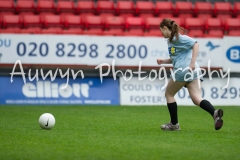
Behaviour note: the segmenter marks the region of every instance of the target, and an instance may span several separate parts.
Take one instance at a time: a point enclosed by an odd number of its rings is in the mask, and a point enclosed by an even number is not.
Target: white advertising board
[[[69,65],[85,65],[96,66],[103,63],[107,63],[111,65],[114,59],[116,66],[139,66],[140,61],[142,61],[142,66],[157,66],[156,59],[159,58],[167,58],[169,57],[166,39],[155,37],[121,37],[99,36],[87,36],[65,35],[28,35],[0,34],[0,53],[1,55],[0,64],[14,64],[18,59],[24,64],[46,64]],[[200,45],[197,61],[201,67],[208,67],[208,61],[211,60],[211,67],[222,67],[222,56],[218,56],[222,53],[222,39],[211,38],[213,39],[198,38],[197,40]]]
[[[226,71],[230,68],[230,71],[233,72],[240,72],[240,37],[224,37],[223,42],[224,45],[223,50],[223,70]]]
[[[164,95],[166,90],[160,90],[166,84],[165,80],[157,80],[151,81],[147,78],[140,81],[136,76],[128,81],[127,82],[124,78],[120,78],[120,104],[123,105],[166,105],[166,100]],[[228,87],[224,89],[221,88],[226,86],[228,81],[227,78],[221,79],[223,78],[213,78],[212,80],[205,78],[202,84],[202,94],[203,98],[208,100],[214,105],[227,105],[225,106],[233,105],[240,106],[240,78],[230,78],[229,81]],[[188,93],[187,88],[183,87],[175,96],[178,105],[194,105]]]

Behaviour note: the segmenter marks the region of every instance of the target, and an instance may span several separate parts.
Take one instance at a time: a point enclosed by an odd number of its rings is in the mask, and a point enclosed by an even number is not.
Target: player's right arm
[[[171,64],[172,62],[173,61],[169,58],[167,59],[157,59],[157,61],[158,65],[165,64]]]

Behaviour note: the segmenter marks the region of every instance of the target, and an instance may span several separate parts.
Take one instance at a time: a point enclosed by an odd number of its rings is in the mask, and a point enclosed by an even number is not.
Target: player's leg
[[[223,115],[223,110],[221,109],[215,110],[215,109],[210,102],[202,98],[202,93],[201,89],[198,84],[198,80],[197,79],[190,82],[185,86],[188,88],[189,94],[192,100],[195,105],[199,106],[210,114],[214,119],[214,121],[215,129],[218,130],[222,127],[223,123],[222,117]]]
[[[202,97],[202,93],[201,86],[199,88],[198,81],[197,79],[194,80],[186,84],[186,86],[188,90],[190,96],[192,100],[195,105],[200,106],[200,104],[203,99]],[[214,110],[215,109],[210,107],[209,111],[208,109],[207,111],[211,114],[213,114]]]
[[[171,103],[176,102],[175,98],[174,97],[177,92],[185,85],[186,85],[187,82],[180,82],[174,81],[171,79],[170,79],[166,88],[165,95],[167,103]]]
[[[175,82],[171,79],[170,79],[167,86],[165,93],[165,95],[169,112],[170,114],[171,122],[163,125],[161,125],[161,129],[164,130],[180,130],[180,127],[178,123],[177,106],[176,99],[175,101],[174,95],[187,83],[185,82]]]

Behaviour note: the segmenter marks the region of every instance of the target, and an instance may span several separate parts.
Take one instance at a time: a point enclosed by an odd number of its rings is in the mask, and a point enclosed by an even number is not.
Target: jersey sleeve
[[[192,48],[195,43],[196,43],[198,42],[194,39],[190,37],[185,35],[184,37],[183,35],[183,41],[186,45],[188,48]]]

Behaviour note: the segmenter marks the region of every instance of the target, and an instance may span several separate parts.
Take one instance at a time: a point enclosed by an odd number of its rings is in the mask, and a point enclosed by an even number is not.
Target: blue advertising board
[[[225,36],[224,35],[223,43],[224,45],[223,50],[221,55],[223,56],[223,71],[226,72],[229,70],[231,72],[235,72],[239,73],[240,71],[240,48],[239,37]]]
[[[104,104],[119,105],[119,79],[114,80],[113,78],[105,78],[101,84],[100,78],[89,78],[69,79],[68,85],[66,83],[66,79],[61,78],[57,78],[52,81],[48,78],[44,80],[32,81],[26,80],[26,85],[21,77],[13,77],[13,81],[12,83],[10,75],[5,77],[0,77],[0,83],[1,87],[0,92],[0,104],[45,104],[49,105],[56,104]]]

